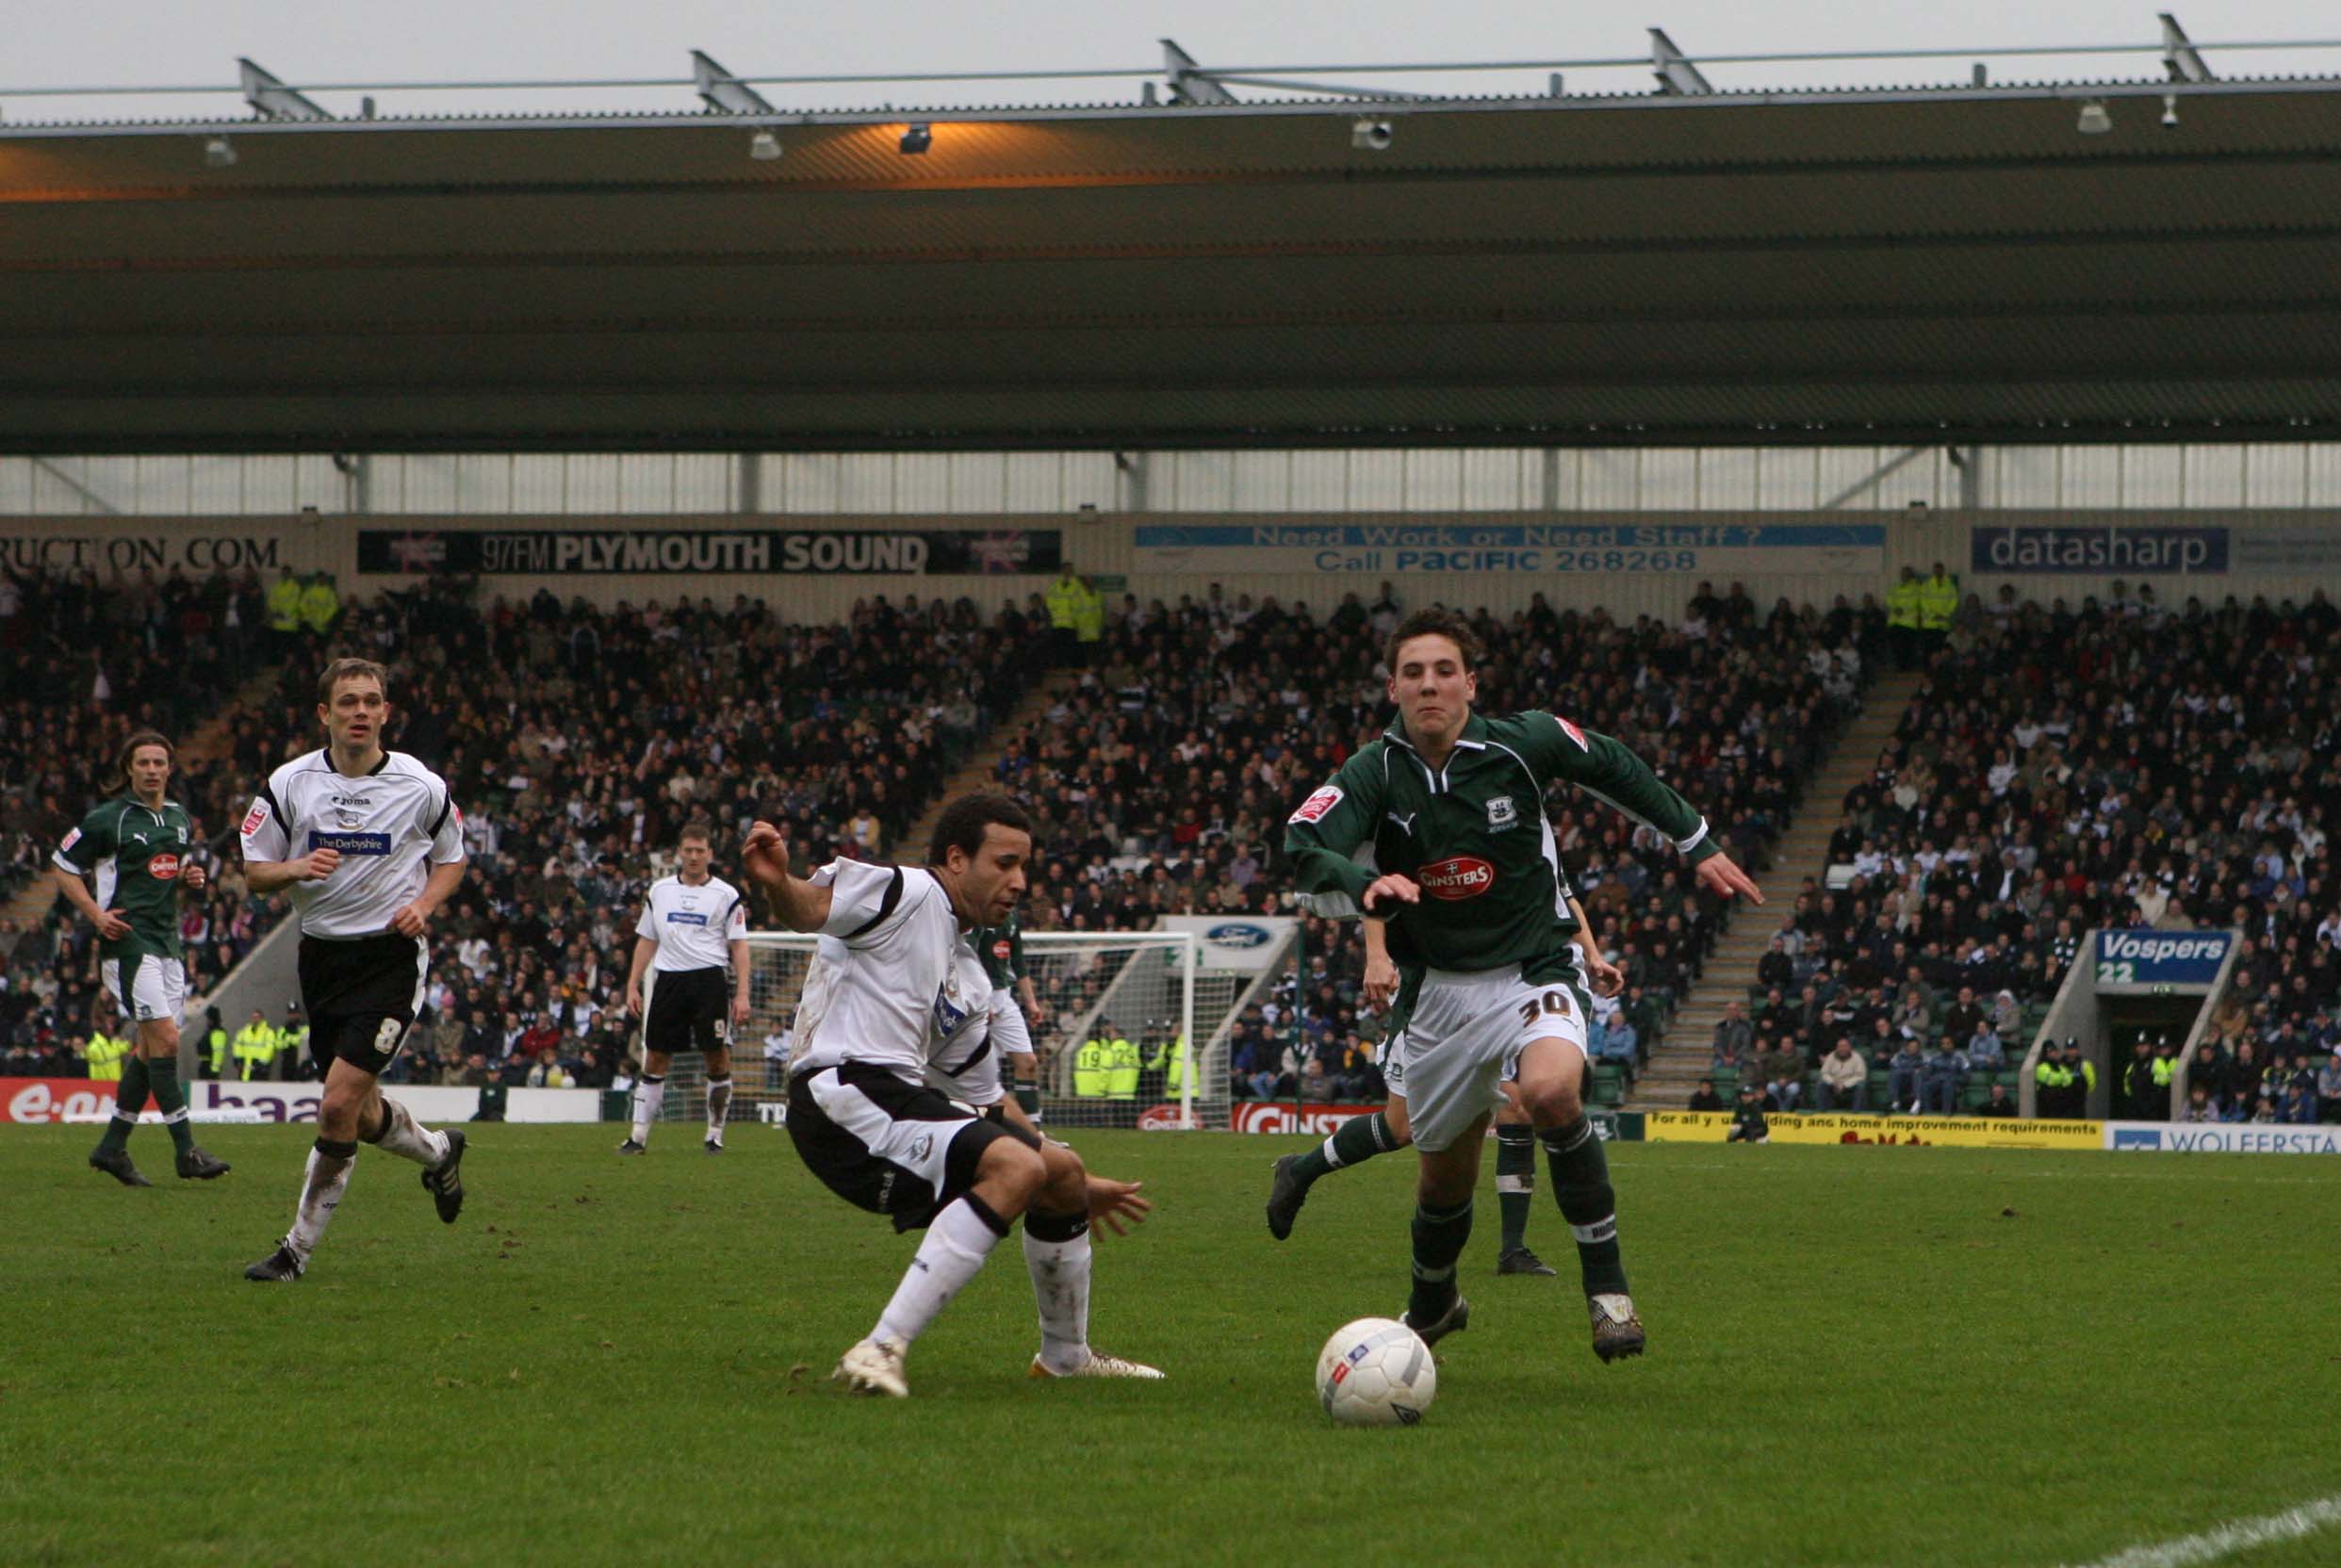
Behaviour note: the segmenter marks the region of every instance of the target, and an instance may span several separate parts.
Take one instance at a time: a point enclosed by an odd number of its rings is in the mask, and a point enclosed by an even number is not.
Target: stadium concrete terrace
[[[1957,89],[757,113],[39,124],[0,121],[0,450],[24,452],[907,450],[2320,439],[2341,425],[2341,78],[1999,84]],[[1386,148],[1355,145],[1361,113],[1393,127]],[[2103,105],[2110,129],[2081,134],[2085,103]],[[931,127],[927,152],[899,150],[911,124]],[[750,157],[760,130],[781,155]]]

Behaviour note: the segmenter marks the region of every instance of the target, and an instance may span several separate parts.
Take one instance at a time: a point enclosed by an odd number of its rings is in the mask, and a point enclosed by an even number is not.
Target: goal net
[[[1038,1054],[1044,1125],[1067,1127],[1227,1127],[1230,1102],[1227,1028],[1252,975],[1203,963],[1193,932],[1026,932],[1023,939],[1040,1017],[1029,1020]],[[731,1122],[781,1119],[794,1015],[815,951],[815,937],[754,931],[748,937],[751,969],[749,1021],[735,1033]],[[687,1053],[674,1058],[662,1119],[685,1120],[705,1117],[704,1058]],[[1093,1039],[1104,1043],[1105,1072],[1079,1070],[1081,1047]]]

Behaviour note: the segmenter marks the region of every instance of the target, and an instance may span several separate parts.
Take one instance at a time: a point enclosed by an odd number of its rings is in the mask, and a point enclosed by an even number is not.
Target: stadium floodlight
[[[770,130],[760,130],[752,136],[749,147],[749,155],[755,161],[776,161],[783,155],[783,149],[778,138]]]
[[[203,155],[205,167],[222,169],[235,165],[237,160],[237,154],[228,139],[222,136],[215,136],[205,139]]]
[[[2177,109],[2178,96],[2174,93],[2167,93],[2163,95],[2164,107],[2159,122],[2164,129],[2175,129],[2179,123]]]
[[[1351,133],[1351,144],[1354,148],[1378,152],[1388,150],[1394,139],[1394,131],[1390,121],[1362,119],[1353,122]]]
[[[2086,135],[2103,135],[2111,132],[2113,122],[2104,101],[2092,100],[2084,103],[2080,109],[2077,123],[2078,133]]]
[[[924,155],[930,149],[933,139],[931,127],[925,123],[914,123],[906,127],[901,136],[898,146],[900,153],[906,155]]]

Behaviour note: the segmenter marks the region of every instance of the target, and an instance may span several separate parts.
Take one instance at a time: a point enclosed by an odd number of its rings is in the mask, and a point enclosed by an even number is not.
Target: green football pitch
[[[441,1227],[411,1165],[368,1150],[307,1279],[284,1288],[241,1280],[286,1224],[308,1137],[296,1128],[206,1127],[234,1173],[207,1186],[173,1182],[158,1128],[132,1143],[157,1187],[127,1191],[82,1166],[90,1129],[0,1131],[0,1190],[9,1197],[0,1302],[0,1563],[1089,1563],[2083,1564],[2341,1493],[2339,1163],[2304,1158],[2021,1153],[1941,1149],[1613,1145],[1628,1262],[1651,1338],[1647,1358],[1605,1367],[1592,1357],[1566,1232],[1544,1190],[1531,1233],[1563,1279],[1494,1278],[1496,1203],[1484,1193],[1465,1275],[1473,1326],[1443,1347],[1436,1407],[1416,1429],[1337,1429],[1313,1399],[1313,1358],[1334,1326],[1402,1306],[1412,1157],[1397,1155],[1319,1184],[1289,1243],[1271,1242],[1259,1217],[1269,1159],[1302,1140],[1126,1133],[1076,1136],[1094,1169],[1146,1180],[1156,1220],[1099,1249],[1092,1335],[1100,1348],[1164,1366],[1165,1383],[1037,1383],[1024,1375],[1038,1335],[1020,1251],[1008,1243],[910,1356],[910,1401],[848,1398],[825,1380],[891,1292],[911,1243],[817,1188],[777,1130],[741,1126],[719,1160],[673,1124],[640,1161],[614,1157],[620,1128],[475,1126],[463,1219]],[[2341,1527],[2220,1557],[2257,1568],[2341,1561]]]

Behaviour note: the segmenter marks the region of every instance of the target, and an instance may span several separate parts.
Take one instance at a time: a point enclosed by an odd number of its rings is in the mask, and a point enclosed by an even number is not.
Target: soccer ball
[[[1323,1409],[1340,1423],[1364,1426],[1412,1425],[1419,1422],[1432,1404],[1436,1389],[1436,1371],[1429,1347],[1411,1329],[1392,1318],[1367,1317],[1346,1324],[1328,1339],[1317,1362],[1317,1388]]]

